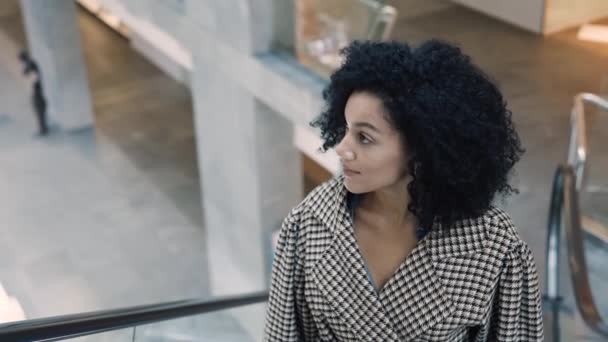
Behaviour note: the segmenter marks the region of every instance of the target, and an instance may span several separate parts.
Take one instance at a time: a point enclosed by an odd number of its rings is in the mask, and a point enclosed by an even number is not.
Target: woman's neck
[[[397,227],[412,224],[416,225],[417,218],[407,209],[411,201],[407,187],[409,181],[409,177],[406,178],[393,185],[366,194],[362,200],[361,205],[364,209],[374,213],[380,217],[392,226]]]

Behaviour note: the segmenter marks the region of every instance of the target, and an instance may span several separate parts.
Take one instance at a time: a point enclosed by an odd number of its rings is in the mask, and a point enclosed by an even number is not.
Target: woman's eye
[[[372,142],[368,137],[363,134],[359,134],[359,141],[363,144],[368,144]]]

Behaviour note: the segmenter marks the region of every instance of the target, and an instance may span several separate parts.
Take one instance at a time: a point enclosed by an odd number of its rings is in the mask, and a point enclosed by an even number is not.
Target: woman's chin
[[[353,179],[348,177],[345,177],[344,181],[344,185],[348,191],[354,194],[358,194],[366,192],[360,185],[353,181]]]

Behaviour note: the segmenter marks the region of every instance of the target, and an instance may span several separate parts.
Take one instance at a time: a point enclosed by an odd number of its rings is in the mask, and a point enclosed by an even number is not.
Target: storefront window
[[[282,49],[292,52],[299,62],[324,77],[328,77],[341,63],[340,50],[354,40],[387,40],[397,16],[396,10],[391,6],[386,5],[384,0],[293,0],[288,2],[284,0],[275,0],[275,28],[277,45]],[[291,28],[287,27],[291,23]]]

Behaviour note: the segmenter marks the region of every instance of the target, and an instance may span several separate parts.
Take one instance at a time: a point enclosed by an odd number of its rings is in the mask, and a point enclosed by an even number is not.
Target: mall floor
[[[82,10],[79,14],[79,22],[96,115],[94,128],[68,133],[56,128],[47,139],[34,136],[35,126],[29,103],[29,86],[21,75],[15,52],[26,44],[20,14],[16,11],[0,14],[0,195],[0,281],[9,294],[19,299],[28,318],[125,306],[209,295],[202,214],[189,90],[166,75],[131,48],[128,41]],[[544,275],[544,251],[549,193],[555,166],[565,159],[570,126],[569,117],[573,95],[583,91],[608,93],[608,45],[578,41],[573,29],[544,38],[531,34],[475,12],[443,1],[393,0],[401,13],[392,38],[414,42],[436,37],[456,42],[500,85],[513,112],[513,116],[527,152],[517,168],[513,181],[521,193],[498,204],[506,208],[534,252],[540,273]],[[591,111],[588,118],[590,152],[589,189],[584,195],[585,212],[608,223],[608,154],[604,150],[608,120],[606,113]],[[608,269],[601,263],[608,258],[606,247],[594,240],[587,243],[595,293],[608,293]],[[185,323],[168,329],[191,327],[213,334],[233,327],[229,321],[216,317],[199,324]],[[304,187],[306,191],[329,175],[306,159]],[[608,314],[608,298],[599,298],[602,310]],[[580,340],[585,332],[578,325],[573,327]]]
[[[198,175],[189,91],[165,75],[130,48],[128,41],[110,30],[86,12],[80,10],[79,21],[96,115],[94,128],[68,133],[55,127],[49,137],[35,137],[35,120],[29,102],[30,86],[23,77],[16,57],[18,49],[26,45],[19,12],[0,17],[0,192],[0,282],[10,296],[18,299],[27,317],[32,318],[185,299],[210,297]],[[182,340],[207,340],[248,341],[246,333],[223,312],[142,327],[136,331],[137,339],[149,341]],[[93,341],[131,341],[133,329],[94,336]]]

